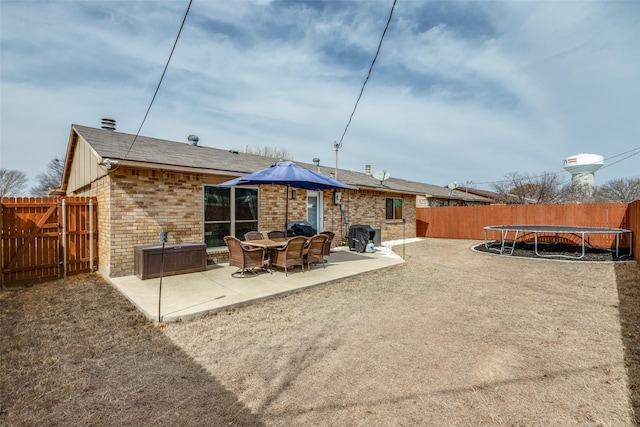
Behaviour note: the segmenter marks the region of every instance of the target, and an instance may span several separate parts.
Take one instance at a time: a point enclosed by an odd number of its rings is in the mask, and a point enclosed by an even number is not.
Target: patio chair
[[[310,264],[313,262],[318,262],[322,263],[324,269],[325,268],[324,261],[324,253],[327,239],[328,239],[326,235],[322,234],[317,234],[308,239],[308,244],[304,247],[303,254],[303,259],[307,266],[307,268],[310,272]]]
[[[323,252],[325,256],[329,256],[331,254],[331,250],[332,242],[335,237],[335,233],[334,233],[330,231],[324,231],[318,234],[320,234],[327,235],[327,240],[325,244],[324,251],[325,252]]]
[[[255,240],[263,240],[264,238],[263,234],[257,231],[250,231],[246,233],[245,232],[244,237],[246,241]]]
[[[288,268],[298,265],[302,266],[302,270],[304,273],[304,265],[303,254],[302,254],[307,238],[303,236],[298,236],[289,240],[284,247],[272,249],[271,256],[271,265],[284,268],[286,277],[288,274]]]
[[[282,240],[286,239],[286,233],[283,231],[277,230],[275,231],[269,231],[267,234],[268,238],[272,240]]]
[[[233,236],[226,236],[224,239],[229,251],[229,265],[234,266],[239,269],[231,275],[235,277],[240,272],[240,277],[244,277],[244,272],[248,271],[256,275],[255,268],[263,268],[265,264],[264,251],[262,248],[247,248],[241,245],[241,241]]]

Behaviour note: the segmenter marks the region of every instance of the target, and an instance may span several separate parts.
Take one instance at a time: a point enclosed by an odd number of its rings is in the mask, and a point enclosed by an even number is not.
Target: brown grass
[[[344,280],[230,312],[159,326],[143,319],[118,292],[96,275],[82,276],[25,289],[0,293],[0,332],[2,376],[0,380],[0,424],[15,425],[499,425],[514,426],[570,425],[632,426],[640,408],[638,395],[640,348],[640,268],[637,264],[583,263],[509,258],[470,252],[472,242],[430,239],[406,246],[407,263],[386,270]]]

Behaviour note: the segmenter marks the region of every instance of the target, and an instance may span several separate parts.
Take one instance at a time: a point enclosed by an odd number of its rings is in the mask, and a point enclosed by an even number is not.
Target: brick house
[[[255,187],[221,187],[219,183],[268,167],[279,159],[214,148],[123,133],[112,130],[72,125],[70,134],[61,186],[55,193],[61,195],[95,196],[98,201],[98,239],[99,271],[108,277],[134,274],[134,246],[158,243],[160,231],[168,231],[169,243],[206,242],[210,257],[225,257],[227,251],[222,238],[228,234],[242,236],[245,230],[256,229],[263,232],[284,229],[286,198],[286,187],[273,185]],[[416,197],[425,194],[407,181],[392,178],[381,183],[367,171],[359,172],[339,169],[337,179],[360,189],[352,190],[314,192],[290,188],[288,207],[289,220],[308,220],[319,230],[334,231],[338,245],[345,242],[350,224],[366,224],[380,228],[382,240],[416,237]],[[334,172],[334,168],[295,162],[330,177]]]

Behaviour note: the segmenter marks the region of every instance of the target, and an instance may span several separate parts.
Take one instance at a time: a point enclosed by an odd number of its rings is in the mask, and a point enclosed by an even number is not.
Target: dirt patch
[[[634,425],[633,403],[638,401],[633,389],[638,373],[629,367],[638,359],[638,308],[632,309],[640,280],[640,269],[636,263],[564,263],[494,256],[470,251],[473,242],[430,239],[406,246],[405,264],[235,310],[192,320],[158,326],[140,316],[116,290],[97,276],[84,276],[27,289],[0,293],[0,337],[3,374],[0,383],[0,424],[15,425],[55,424],[202,425],[575,425]]]
[[[628,376],[628,382],[627,386],[630,393],[630,399],[634,412],[637,425],[640,425],[640,267],[634,263],[623,263],[615,265],[616,280],[618,288],[620,320],[625,360]]]
[[[0,378],[0,425],[14,426],[59,425],[181,425],[202,426],[203,420],[214,419],[221,424],[261,425],[260,421],[222,384],[193,360],[141,314],[110,285],[97,275],[82,275],[21,290],[0,292],[0,364],[2,371]]]

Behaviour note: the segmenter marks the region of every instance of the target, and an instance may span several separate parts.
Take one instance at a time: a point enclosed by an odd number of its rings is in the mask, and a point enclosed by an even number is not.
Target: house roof
[[[518,196],[514,195],[503,195],[495,192],[468,187],[459,187],[458,190],[484,197],[498,203],[505,203],[505,198],[506,201],[511,200],[515,203],[519,200]]]
[[[432,197],[444,199],[461,200],[472,202],[480,202],[487,203],[492,201],[491,199],[475,194],[467,193],[458,189],[451,190],[451,189],[447,187],[411,181],[397,179],[394,181],[401,181],[403,185],[410,188],[414,191],[427,196],[428,197]]]
[[[213,173],[232,176],[241,176],[268,167],[279,159],[241,152],[148,137],[89,127],[73,124],[72,129],[89,144],[101,160],[107,159],[116,160],[121,164],[142,167],[163,167],[167,169],[181,169],[198,170],[204,173]],[[337,180],[357,187],[391,192],[426,195],[466,200],[488,199],[460,192],[454,195],[449,194],[449,188],[392,178],[382,183],[369,174],[339,168]],[[336,168],[321,166],[296,161],[296,163],[331,177]],[[66,161],[69,162],[70,152]]]

